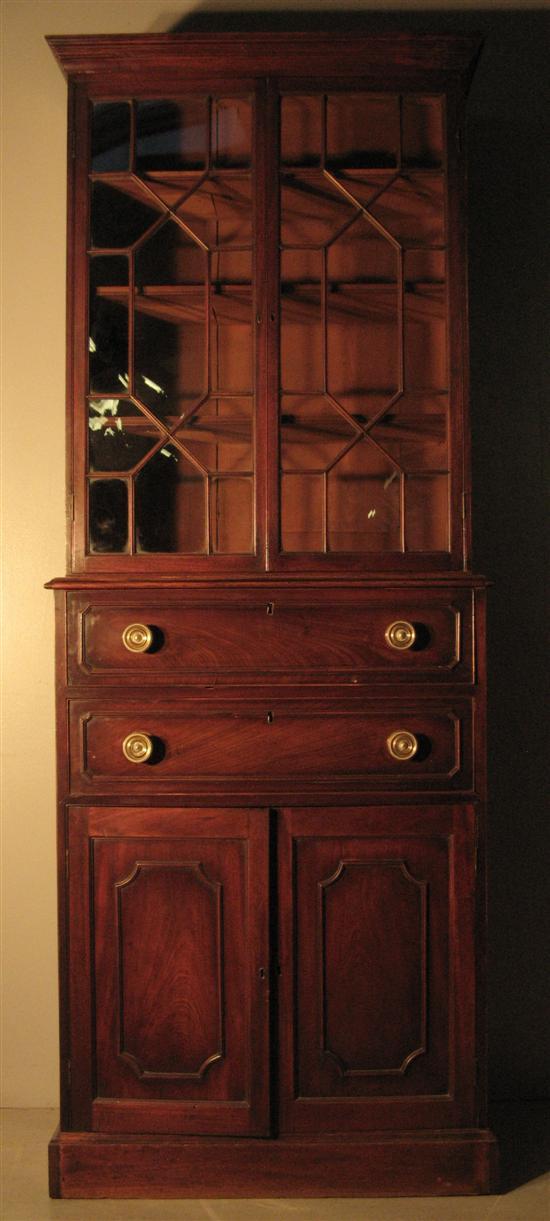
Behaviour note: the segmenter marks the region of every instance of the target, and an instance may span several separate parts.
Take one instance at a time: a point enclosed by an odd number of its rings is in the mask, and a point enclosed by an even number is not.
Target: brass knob
[[[143,732],[133,732],[126,737],[122,744],[123,753],[126,759],[130,762],[139,764],[147,762],[150,758],[153,750],[153,740],[149,735]]]
[[[404,730],[392,732],[387,739],[387,745],[390,755],[395,759],[401,761],[411,759],[416,753],[418,749],[418,741],[416,737],[412,732]]]
[[[145,652],[150,648],[153,641],[153,633],[150,627],[146,625],[138,623],[134,623],[126,627],[122,634],[122,641],[125,648],[134,653],[141,653]]]
[[[386,628],[385,637],[386,641],[390,647],[400,651],[409,649],[414,644],[416,637],[415,627],[409,621],[395,621]]]

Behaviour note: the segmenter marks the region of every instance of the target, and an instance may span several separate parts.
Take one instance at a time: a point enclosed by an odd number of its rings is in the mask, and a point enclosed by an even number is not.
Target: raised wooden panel
[[[282,974],[283,1006],[292,1013],[293,1029],[282,1029],[282,1131],[295,1132],[445,1126],[473,1122],[471,1083],[475,994],[459,987],[472,965],[474,917],[471,899],[473,879],[473,811],[467,807],[388,807],[285,810],[280,843]]]
[[[208,878],[201,861],[136,861],[130,875],[115,884],[117,899],[119,989],[119,1055],[130,1062],[138,1077],[171,1079],[186,1078],[200,1080],[209,1068],[223,1057],[223,981],[221,908],[223,885]]]
[[[97,1131],[266,1134],[268,1121],[267,981],[269,973],[267,933],[267,813],[261,810],[121,809],[70,809],[70,858],[74,1011],[83,1011],[86,988],[93,997],[93,1018],[79,1034],[78,1070],[73,1085],[76,1106],[88,1111],[90,1125]]]
[[[413,877],[404,860],[355,860],[341,857],[332,876],[318,883],[321,945],[319,991],[323,1055],[331,1057],[342,1077],[402,1075],[414,1059],[426,1052],[427,882]],[[399,938],[392,939],[384,933],[388,924],[399,931]],[[401,1021],[388,1023],[387,1015],[399,1015]]]
[[[159,789],[176,791],[201,785],[214,792],[219,783],[222,792],[252,791],[259,781],[280,791],[304,782],[323,780],[342,791],[352,788],[404,788],[410,791],[429,788],[468,789],[471,784],[471,701],[411,702],[389,699],[380,701],[289,703],[258,701],[216,703],[181,701],[171,708],[166,701],[158,710],[146,700],[103,703],[77,701],[71,705],[73,786],[98,789],[106,784],[143,792]],[[149,762],[138,765],[125,759],[122,742],[135,731],[149,735],[154,747]],[[403,729],[415,735],[417,751],[410,759],[394,759],[388,747],[389,736]]]
[[[421,679],[471,682],[473,677],[472,625],[472,600],[470,591],[396,591],[390,594],[373,591],[366,595],[313,592],[297,598],[288,591],[268,590],[263,594],[248,595],[247,602],[239,590],[238,604],[225,594],[222,601],[185,601],[180,598],[96,594],[91,602],[83,595],[71,597],[69,605],[70,681],[112,681],[114,677],[137,683],[195,683],[215,673],[217,681],[235,682],[237,678],[280,680],[321,676],[342,681],[417,681]],[[132,653],[122,642],[125,629],[136,622],[150,628],[152,641],[144,652]],[[415,637],[411,648],[398,649],[389,644],[386,634],[393,622],[406,620],[414,627]]]

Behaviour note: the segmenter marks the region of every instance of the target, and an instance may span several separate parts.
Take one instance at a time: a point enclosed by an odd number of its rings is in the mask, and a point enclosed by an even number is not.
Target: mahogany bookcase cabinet
[[[50,44],[69,81],[69,575],[51,582],[57,598],[62,1112],[51,1146],[51,1191],[60,1196],[301,1196],[486,1192],[494,1183],[495,1143],[485,1125],[484,878],[485,721],[484,580],[469,571],[470,504],[467,409],[463,111],[479,42],[469,37],[347,36],[332,34],[183,35],[51,38]]]

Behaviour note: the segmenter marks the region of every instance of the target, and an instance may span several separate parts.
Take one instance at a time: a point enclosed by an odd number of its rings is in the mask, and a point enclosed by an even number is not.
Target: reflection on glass
[[[161,437],[159,432],[131,401],[125,399],[104,398],[90,400],[88,424],[89,434],[88,446],[89,470],[93,472],[106,472],[118,470],[130,471],[157,445]]]
[[[99,257],[90,259],[89,358],[89,385],[92,393],[120,393],[127,389],[128,349],[128,261],[126,257]]]
[[[130,154],[130,106],[125,102],[109,102],[93,104],[92,113],[91,165],[93,172],[108,172],[128,170]]]
[[[113,479],[109,480],[89,480],[89,548],[92,553],[105,553],[122,552],[127,549],[128,537],[128,508],[126,483],[120,480]]]
[[[136,548],[139,553],[170,552],[203,553],[206,547],[205,480],[200,471],[184,457],[175,446],[166,445],[147,462],[135,479],[135,502]]]

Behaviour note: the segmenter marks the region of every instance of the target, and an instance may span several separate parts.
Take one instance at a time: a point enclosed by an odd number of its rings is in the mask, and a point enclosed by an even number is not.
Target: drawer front
[[[107,707],[76,701],[71,706],[72,790],[123,788],[132,792],[253,792],[261,786],[271,792],[303,790],[303,785],[344,792],[378,789],[413,791],[429,789],[470,789],[472,777],[472,702],[456,701],[454,705],[386,700],[350,707],[317,704],[307,707],[290,704],[268,707],[261,703],[220,707],[188,701],[173,707],[151,708],[144,701]]]
[[[473,612],[471,591],[434,590],[399,594],[375,591],[343,601],[330,590],[305,603],[294,596],[254,597],[241,593],[238,600],[184,604],[163,598],[99,599],[91,603],[80,597],[70,599],[69,624],[69,675],[71,682],[119,678],[130,683],[193,683],[215,675],[217,681],[281,679],[312,676],[356,682],[368,676],[369,680],[436,680],[473,682]]]

